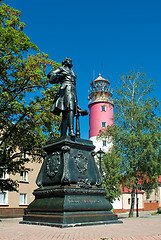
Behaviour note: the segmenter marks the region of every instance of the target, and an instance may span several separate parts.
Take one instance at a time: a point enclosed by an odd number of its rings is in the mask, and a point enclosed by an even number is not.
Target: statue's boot
[[[70,130],[69,135],[73,137],[75,136],[75,134],[73,130]]]
[[[73,131],[74,127],[74,111],[70,111],[69,114],[69,135],[73,137],[75,136],[74,129]]]
[[[67,122],[68,122],[67,118],[67,114],[65,113],[63,113],[63,115],[62,122],[60,127],[61,131],[61,136],[66,136],[67,134]]]

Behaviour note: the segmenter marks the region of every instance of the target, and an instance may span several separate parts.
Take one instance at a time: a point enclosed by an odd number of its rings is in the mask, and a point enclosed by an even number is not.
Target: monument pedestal
[[[28,207],[21,223],[26,224],[35,224],[62,227],[69,227],[79,225],[90,225],[115,223],[119,223],[117,216],[111,212],[112,206],[105,198],[106,192],[101,186],[102,180],[100,173],[94,160],[94,147],[91,141],[76,138],[66,137],[61,137],[61,138],[48,142],[44,149],[46,152],[44,156],[44,161],[43,163],[36,181],[39,188],[34,191],[35,199]]]

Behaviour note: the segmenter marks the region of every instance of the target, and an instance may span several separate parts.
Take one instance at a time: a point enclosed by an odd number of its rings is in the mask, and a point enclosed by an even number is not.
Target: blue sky
[[[24,31],[31,40],[34,43],[40,48],[41,52],[47,53],[51,59],[57,62],[61,62],[66,57],[71,57],[73,61],[73,69],[77,76],[77,89],[79,105],[84,109],[88,109],[88,92],[91,82],[101,73],[103,77],[109,80],[111,84],[111,88],[115,89],[118,84],[119,77],[134,69],[141,69],[146,73],[148,78],[153,78],[156,82],[156,87],[154,93],[160,101],[161,99],[161,30],[161,0],[115,0],[111,1],[107,0],[68,0],[26,0],[4,0],[5,3],[22,12],[21,19],[26,24]],[[81,137],[88,139],[88,117],[81,118]]]

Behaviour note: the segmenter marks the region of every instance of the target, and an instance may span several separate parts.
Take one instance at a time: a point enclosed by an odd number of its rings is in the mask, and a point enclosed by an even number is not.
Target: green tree
[[[60,65],[49,59],[47,54],[41,53],[38,47],[30,41],[30,40],[23,31],[25,24],[20,21],[21,12],[1,2],[0,7],[0,72],[0,167],[1,171],[7,169],[8,173],[15,174],[25,169],[25,163],[30,160],[24,158],[22,154],[27,153],[34,160],[40,160],[42,153],[42,148],[46,140],[50,137],[55,137],[59,135],[59,126],[60,118],[50,113],[50,108],[54,95],[58,88],[56,85],[49,88],[48,83],[49,83],[45,72],[48,66],[48,73],[52,66],[55,70]],[[10,179],[6,180],[0,179],[0,190],[16,190],[18,184]]]
[[[116,153],[114,147],[112,147],[103,157],[102,166],[103,188],[106,190],[107,194],[106,198],[111,204],[117,197],[118,199],[121,193],[120,186],[120,180],[122,176],[121,166],[120,161],[120,159]]]
[[[121,83],[116,92],[116,96],[114,100],[115,108],[114,121],[114,125],[108,126],[105,131],[101,131],[100,136],[103,137],[107,137],[112,136],[114,149],[118,157],[121,161],[121,167],[123,176],[122,181],[123,187],[125,186],[132,189],[131,200],[131,207],[129,217],[133,216],[135,200],[135,194],[138,183],[141,183],[143,188],[146,192],[148,196],[152,189],[152,187],[157,188],[158,184],[158,176],[161,171],[160,153],[161,133],[161,118],[159,115],[159,102],[155,97],[151,97],[152,94],[154,81],[151,79],[147,79],[145,73],[132,71],[121,78]]]

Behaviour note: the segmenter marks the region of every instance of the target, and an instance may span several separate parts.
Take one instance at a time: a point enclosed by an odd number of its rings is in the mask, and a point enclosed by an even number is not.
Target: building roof
[[[132,192],[132,188],[128,189],[127,187],[123,187],[122,184],[120,185],[121,193],[131,193]],[[143,194],[144,192],[145,191],[137,190],[137,193]],[[158,178],[158,183],[161,183],[161,174]],[[138,183],[138,185],[141,185],[142,184],[142,180],[141,179]],[[150,179],[147,179],[147,183],[149,180]],[[135,192],[136,194],[136,190],[135,188]]]
[[[158,183],[161,183],[161,175],[157,177],[158,181]],[[138,182],[138,185],[141,185],[143,182],[141,178]],[[148,179],[150,178],[145,179],[147,178],[144,179],[147,181],[148,184],[150,180]]]
[[[110,83],[110,82],[102,77],[100,73],[99,76],[99,77],[92,82],[91,85],[95,82],[98,81],[104,81],[108,83],[109,85]]]
[[[122,188],[121,186],[121,193],[131,193],[132,192],[132,188],[130,189],[129,189],[126,187]],[[135,188],[135,194],[136,192],[141,194],[145,193],[143,192],[145,191],[137,190]]]
[[[158,182],[161,183],[161,174],[158,178]]]

